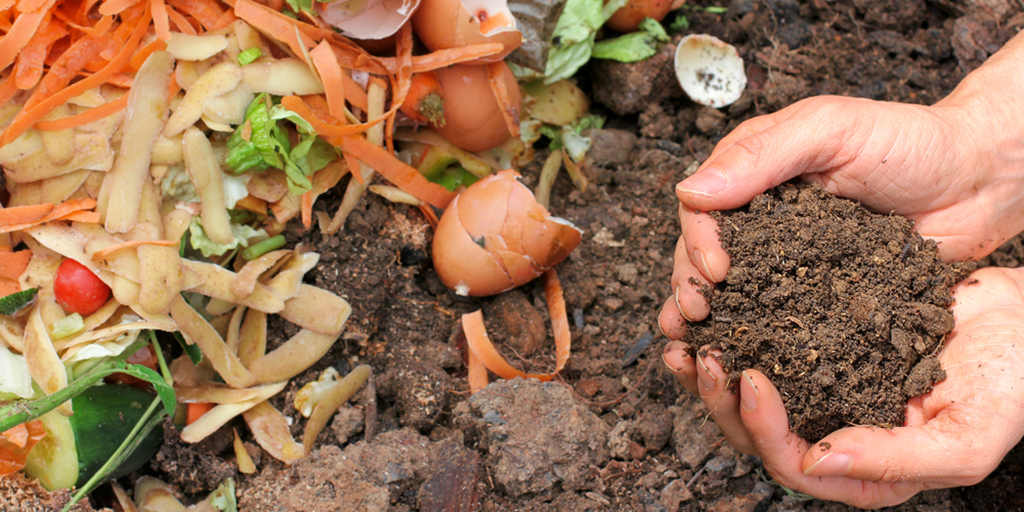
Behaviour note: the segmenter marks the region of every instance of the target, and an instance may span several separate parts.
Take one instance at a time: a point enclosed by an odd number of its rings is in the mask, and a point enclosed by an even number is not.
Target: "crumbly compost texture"
[[[944,264],[938,256],[936,243],[912,232],[912,223],[899,215],[878,215],[851,201],[833,197],[817,185],[792,182],[762,194],[742,209],[711,214],[718,222],[722,244],[731,258],[731,267],[724,282],[715,290],[705,290],[712,312],[706,320],[695,324],[686,336],[691,346],[722,350],[720,361],[735,384],[742,369],[755,368],[766,374],[778,388],[788,411],[791,430],[813,442],[836,430],[853,425],[872,425],[890,428],[903,424],[907,399],[927,392],[946,376],[935,356],[943,339],[953,326],[951,286],[968,275],[975,265],[966,263]]]

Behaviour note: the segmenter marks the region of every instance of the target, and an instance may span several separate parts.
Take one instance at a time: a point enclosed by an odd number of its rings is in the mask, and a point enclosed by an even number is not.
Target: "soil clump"
[[[944,337],[953,327],[951,286],[964,278],[977,266],[972,263],[947,264],[939,260],[936,243],[912,232],[913,224],[901,216],[875,214],[854,202],[832,196],[819,186],[792,181],[755,198],[747,207],[732,211],[711,213],[718,222],[722,245],[731,256],[731,267],[724,282],[714,291],[705,288],[712,314],[689,330],[686,341],[703,352],[721,350],[720,362],[730,374],[730,383],[737,385],[740,371],[751,367],[763,371],[779,389],[789,414],[791,428],[805,439],[815,441],[836,430],[853,425],[874,425],[888,428],[903,425],[907,399],[925,393],[946,376],[935,357]]]

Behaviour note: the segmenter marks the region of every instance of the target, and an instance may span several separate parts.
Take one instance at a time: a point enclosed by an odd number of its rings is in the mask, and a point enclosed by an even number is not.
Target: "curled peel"
[[[420,0],[338,0],[329,3],[313,2],[321,18],[327,23],[339,29],[344,35],[358,39],[380,40],[395,34],[399,29],[413,14],[420,5]]]
[[[518,181],[519,174],[511,170],[505,170],[477,182],[453,200],[438,224],[433,243],[433,260],[438,276],[446,286],[462,295],[485,296],[497,294],[531,281],[562,261],[581,241],[582,231],[567,221],[551,216],[534,198],[532,192]]]
[[[548,305],[556,348],[556,366],[550,374],[528,374],[514,367],[505,360],[493,345],[486,333],[482,312],[478,310],[462,316],[462,325],[466,338],[469,352],[467,360],[469,384],[472,392],[478,391],[487,385],[487,369],[504,379],[521,378],[535,378],[542,381],[549,381],[565,367],[571,352],[571,338],[566,307],[560,282],[554,269],[544,272],[545,295]]]

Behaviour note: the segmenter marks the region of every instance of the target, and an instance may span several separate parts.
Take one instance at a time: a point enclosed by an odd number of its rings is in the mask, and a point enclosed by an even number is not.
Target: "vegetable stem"
[[[241,256],[246,260],[253,260],[269,252],[280,248],[284,246],[286,242],[284,235],[278,235],[259,242],[242,251]]]

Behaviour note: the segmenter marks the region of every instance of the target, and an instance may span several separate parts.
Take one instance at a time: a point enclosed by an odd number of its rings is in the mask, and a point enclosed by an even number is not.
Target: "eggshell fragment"
[[[414,32],[428,49],[432,51],[464,47],[468,45],[490,43],[501,43],[504,47],[503,51],[495,55],[471,61],[471,65],[500,61],[523,43],[522,33],[516,28],[516,22],[505,0],[423,0],[412,19]]]
[[[396,33],[414,13],[420,4],[420,0],[338,0],[327,3],[317,1],[313,2],[318,14],[323,21],[339,29],[343,35],[357,39],[378,40],[386,38]]]
[[[640,23],[647,17],[652,18],[659,22],[663,20],[674,5],[673,0],[630,0],[627,4],[619,9],[606,21],[605,25],[620,33],[628,33],[637,31]]]
[[[535,199],[529,189],[518,181],[519,174],[512,170],[505,170],[481,180],[465,190],[450,203],[436,229],[432,248],[435,270],[443,283],[460,295],[487,296],[503,292],[531,281],[562,261],[581,242],[582,232],[568,221],[551,216]]]
[[[747,82],[743,61],[734,47],[710,35],[696,34],[684,37],[678,44],[675,57],[675,71],[682,88],[693,101],[700,104],[718,108],[729,105],[740,98]]]
[[[477,152],[492,149],[510,138],[511,134],[501,112],[501,108],[491,89],[485,66],[476,66],[460,64],[437,70],[437,77],[444,97],[453,99],[444,103],[444,123],[432,125],[433,129],[453,144],[468,151]],[[503,75],[510,98],[518,114],[522,107],[522,98],[516,79],[507,65],[502,64],[504,71]]]

